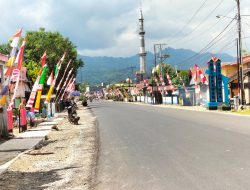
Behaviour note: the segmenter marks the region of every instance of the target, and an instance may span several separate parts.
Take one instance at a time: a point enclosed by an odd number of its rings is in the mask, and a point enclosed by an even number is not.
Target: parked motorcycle
[[[69,122],[73,124],[78,125],[78,120],[79,122],[80,117],[77,116],[77,111],[76,113],[77,105],[74,103],[69,103],[71,104],[67,107],[68,113],[68,118]]]
[[[82,106],[84,107],[88,106],[86,98],[85,100],[82,100]]]

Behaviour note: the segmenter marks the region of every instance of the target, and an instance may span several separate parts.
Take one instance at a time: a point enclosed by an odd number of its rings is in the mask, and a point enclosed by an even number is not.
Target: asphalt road
[[[100,139],[100,152],[96,185],[96,190],[250,190],[250,118],[216,113],[192,111],[126,103],[102,101],[95,101],[90,104],[98,120]]]

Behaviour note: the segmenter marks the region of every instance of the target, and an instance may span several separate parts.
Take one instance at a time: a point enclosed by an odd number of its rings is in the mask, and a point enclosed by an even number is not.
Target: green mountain
[[[139,59],[138,54],[130,57],[94,57],[78,55],[82,58],[85,64],[83,68],[79,68],[77,76],[77,82],[88,82],[91,84],[109,83],[118,82],[125,79],[129,77],[134,79],[135,75],[135,72],[139,70]],[[207,62],[211,57],[211,53],[203,53],[196,57],[197,53],[191,50],[185,49],[181,49],[167,48],[163,50],[163,54],[167,54],[171,56],[163,61],[181,70],[187,70],[195,64],[197,64],[200,66],[205,66]],[[154,56],[152,52],[147,52],[146,62],[147,68],[147,72],[150,73],[152,68],[154,64]],[[231,56],[227,54],[221,53],[223,54],[218,54],[212,55],[219,58],[223,61],[221,62],[226,62],[235,61],[236,58]],[[193,56],[195,57],[192,59],[187,59]]]

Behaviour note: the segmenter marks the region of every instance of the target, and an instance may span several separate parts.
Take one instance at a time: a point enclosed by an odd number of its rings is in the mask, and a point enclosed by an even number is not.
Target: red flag
[[[11,44],[10,45],[11,47],[15,47],[15,49],[18,45],[19,39],[21,37],[22,29],[20,29],[13,35]]]
[[[17,69],[21,70],[22,64],[23,55],[24,51],[24,47],[26,42],[25,39],[24,39],[21,46],[16,59],[15,63],[17,63]]]
[[[41,63],[42,61],[42,68],[44,66],[46,58],[46,50],[41,58],[42,59]]]

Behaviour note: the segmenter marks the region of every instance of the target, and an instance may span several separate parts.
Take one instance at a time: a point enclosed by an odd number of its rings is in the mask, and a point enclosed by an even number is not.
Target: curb
[[[170,105],[160,104],[162,105],[156,105],[148,104],[141,102],[121,102],[124,103],[131,104],[148,106],[152,106],[162,108],[178,109],[190,111],[203,112],[207,112],[217,114],[221,114],[235,116],[244,117],[248,117],[249,119],[250,115],[242,115],[235,113],[219,112],[218,110],[216,111],[210,111],[206,109],[202,110],[203,109],[187,109],[183,107],[176,107],[178,106],[173,107]]]

